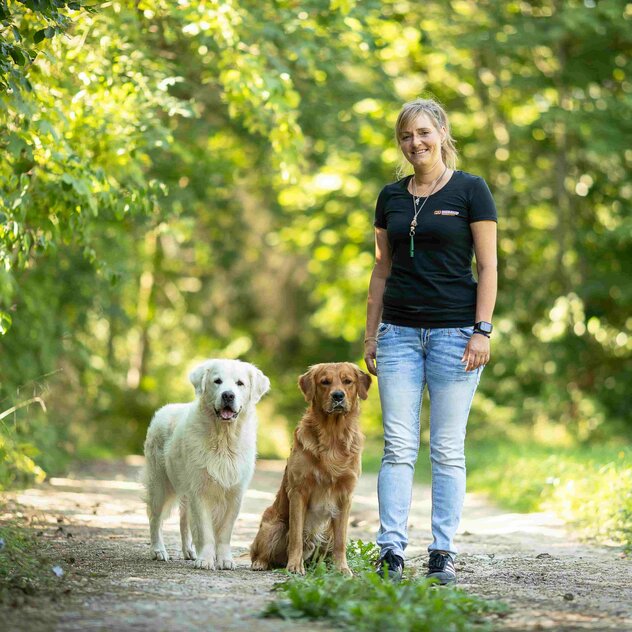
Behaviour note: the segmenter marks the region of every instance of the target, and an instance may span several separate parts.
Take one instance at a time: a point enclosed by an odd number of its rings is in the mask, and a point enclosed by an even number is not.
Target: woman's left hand
[[[471,337],[465,349],[461,362],[466,363],[465,371],[471,371],[476,370],[478,367],[486,365],[490,359],[490,339],[485,336],[485,335],[474,333]]]

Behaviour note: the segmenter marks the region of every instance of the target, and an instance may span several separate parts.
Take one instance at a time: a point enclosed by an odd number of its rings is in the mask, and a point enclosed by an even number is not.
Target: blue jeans
[[[467,373],[461,358],[474,327],[424,329],[381,323],[377,335],[377,373],[383,420],[385,446],[378,481],[380,525],[377,541],[383,555],[388,549],[403,558],[408,541],[407,526],[412,496],[413,476],[419,448],[421,403],[424,386],[428,386],[430,402],[430,454],[432,478],[432,512],[431,523],[433,542],[427,549],[446,551],[454,558],[457,552],[453,540],[460,521],[465,492],[466,473],[464,447],[467,420],[472,400],[479,381],[482,367]]]

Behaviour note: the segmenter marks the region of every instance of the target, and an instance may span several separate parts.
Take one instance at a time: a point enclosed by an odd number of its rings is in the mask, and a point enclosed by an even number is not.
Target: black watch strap
[[[474,330],[476,333],[480,333],[489,337],[493,331],[493,327],[492,323],[484,321],[479,321],[474,324]]]
[[[488,338],[490,338],[490,334],[489,334],[477,329],[475,329],[473,333],[476,334],[482,335]]]

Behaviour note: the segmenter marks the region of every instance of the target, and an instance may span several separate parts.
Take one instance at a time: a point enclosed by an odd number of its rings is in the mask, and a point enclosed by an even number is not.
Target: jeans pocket
[[[392,329],[393,325],[389,323],[380,323],[377,330],[376,337],[378,340],[388,333],[391,329]]]
[[[471,326],[467,327],[455,328],[454,330],[457,334],[458,335],[466,340],[468,340],[472,337],[474,330],[474,326]]]

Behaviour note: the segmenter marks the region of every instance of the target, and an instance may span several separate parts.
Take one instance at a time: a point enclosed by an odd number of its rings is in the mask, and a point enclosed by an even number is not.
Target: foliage
[[[38,53],[36,46],[44,40],[65,32],[71,24],[71,15],[79,10],[92,11],[92,7],[82,6],[79,0],[19,0],[18,2],[10,0],[0,0],[0,91],[17,91],[26,90],[30,91],[34,88],[29,81],[26,71],[35,59]]]
[[[492,498],[508,508],[519,511],[553,510],[579,532],[589,537],[623,546],[632,551],[632,447],[624,445],[565,448],[538,445],[532,442],[512,443],[481,443],[470,446],[468,462],[468,486],[472,489],[489,493]]]
[[[357,630],[370,630],[397,629],[403,631],[420,632],[440,629],[448,631],[486,629],[481,619],[484,613],[504,611],[504,606],[469,595],[458,589],[437,589],[431,581],[407,578],[398,584],[382,580],[375,572],[374,565],[377,554],[377,546],[359,541],[349,543],[348,552],[349,563],[356,576],[351,579],[332,570],[322,560],[309,569],[305,577],[291,577],[276,587],[281,596],[269,605],[264,615],[289,619],[305,618],[314,619],[323,619],[343,628]]]
[[[57,564],[48,546],[29,529],[22,518],[15,518],[8,522],[4,522],[0,527],[0,603],[10,601],[16,606],[26,596],[37,594],[60,595],[65,588],[66,577],[62,567]],[[15,508],[2,505],[0,509],[4,514],[8,509],[15,515]]]
[[[28,445],[36,465],[50,471],[53,453],[75,454],[92,447],[138,451],[151,413],[163,403],[192,397],[185,376],[196,360],[211,356],[241,357],[257,363],[272,379],[273,390],[262,415],[262,433],[281,437],[304,407],[295,379],[311,362],[360,358],[367,284],[372,265],[372,211],[379,188],[392,179],[399,161],[391,131],[401,102],[428,92],[445,102],[459,144],[463,169],[486,176],[500,208],[500,284],[492,365],[486,369],[470,423],[473,432],[497,434],[515,426],[560,428],[570,443],[629,436],[631,427],[626,395],[632,381],[632,296],[625,275],[630,266],[629,170],[632,85],[629,80],[630,10],[625,0],[520,3],[457,1],[445,3],[303,0],[299,2],[122,0],[96,5],[40,1],[2,3],[2,45],[40,51],[23,66],[2,54],[6,90],[0,93],[0,141],[5,156],[0,169],[0,412],[43,393],[48,412],[21,408],[0,433],[15,450]],[[376,388],[364,407],[370,435],[380,432]],[[282,453],[288,442],[280,439],[265,449]],[[34,44],[34,34],[50,28],[49,36]]]

